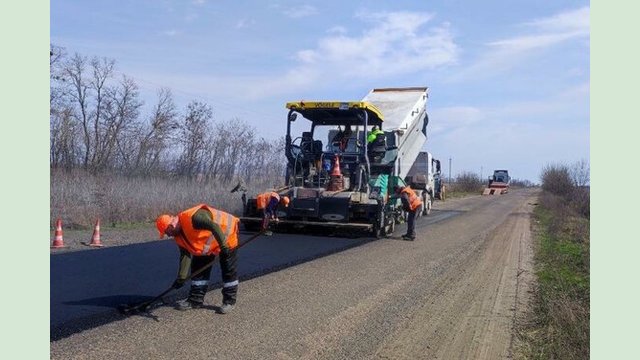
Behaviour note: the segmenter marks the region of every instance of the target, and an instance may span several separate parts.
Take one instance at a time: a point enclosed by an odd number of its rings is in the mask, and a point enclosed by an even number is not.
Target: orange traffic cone
[[[334,167],[331,174],[329,175],[334,176],[342,176],[340,169],[340,166],[339,159],[338,155],[335,155],[335,162]]]
[[[98,219],[96,223],[91,241],[91,243],[89,243],[89,246],[100,247],[104,246],[101,242],[100,237],[100,220]]]
[[[339,158],[336,154],[335,159],[334,167],[330,175],[330,180],[327,186],[327,191],[342,191],[344,188],[344,180],[340,170]]]
[[[55,237],[53,242],[51,246],[51,248],[61,248],[66,247],[64,244],[63,240],[63,236],[62,225],[61,219],[57,219],[56,224]]]

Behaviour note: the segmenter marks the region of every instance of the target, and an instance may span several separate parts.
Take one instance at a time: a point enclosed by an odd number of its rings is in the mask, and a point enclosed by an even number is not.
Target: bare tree
[[[115,64],[114,60],[94,58],[91,60],[92,74],[92,78],[90,84],[95,96],[95,105],[91,116],[93,135],[93,141],[94,147],[91,152],[92,153],[90,163],[91,167],[95,170],[101,169],[104,165],[106,159],[109,157],[110,153],[107,153],[111,147],[113,133],[110,124],[114,122],[112,119],[108,119],[105,126],[101,127],[103,121],[102,117],[106,107],[109,107],[111,112],[119,112],[110,108],[114,106],[119,107],[111,102],[117,102],[115,93],[118,91],[109,89],[106,83],[112,76]],[[109,99],[104,98],[110,95]]]
[[[209,105],[196,101],[192,101],[187,107],[187,112],[181,125],[179,142],[181,146],[181,150],[176,167],[178,174],[194,177],[204,170],[205,158],[207,149],[208,139],[210,136],[210,126],[212,119],[212,110]]]
[[[121,149],[117,154],[120,155],[121,165],[130,157],[135,148],[125,148],[124,144],[130,144],[130,139],[135,132],[139,114],[139,110],[142,105],[139,95],[138,86],[131,78],[124,76],[118,86],[111,88],[107,88],[105,104],[105,108],[102,121],[98,125],[98,131],[100,135],[97,139],[96,154],[95,160],[93,166],[97,169],[103,169],[110,166],[115,166],[118,162],[116,157],[116,148]]]
[[[72,110],[68,108],[64,108],[56,111],[50,116],[51,120],[50,125],[50,163],[51,167],[61,167],[69,170],[73,168],[76,164],[80,149],[77,143],[77,139],[79,134],[77,127],[77,123],[72,115]]]
[[[245,152],[251,153],[252,142],[255,137],[255,130],[239,119],[235,118],[226,125],[226,137],[228,140],[228,146],[224,149],[223,164],[220,175],[223,180],[229,181],[235,177],[238,167],[241,166],[242,154]]]
[[[64,90],[61,84],[65,82],[62,65],[66,56],[64,48],[51,44],[50,47],[50,113],[56,111],[64,96]]]
[[[86,70],[87,58],[77,53],[71,58],[70,58],[64,68],[64,75],[68,80],[71,88],[69,92],[70,97],[75,104],[74,115],[78,120],[81,126],[84,147],[83,162],[83,167],[88,168],[92,146],[91,148],[92,141],[90,124],[89,105],[89,97],[90,85],[86,78]]]
[[[590,182],[590,166],[588,160],[583,159],[574,163],[570,168],[570,174],[575,186],[580,187],[587,186]]]
[[[218,178],[223,170],[226,149],[230,146],[229,130],[226,124],[217,123],[214,125],[208,149],[207,160],[207,175],[213,178]]]
[[[144,125],[139,128],[138,145],[132,170],[140,174],[149,174],[159,169],[162,154],[168,152],[172,144],[174,133],[179,127],[177,120],[178,115],[171,91],[167,88],[163,88],[158,91],[158,100],[155,106],[148,125]]]
[[[64,65],[66,54],[63,48],[53,45],[50,46],[50,166],[55,167],[60,166],[69,169],[75,165],[78,148],[76,141],[78,136],[76,122],[73,116],[73,110],[69,100],[64,72]]]
[[[52,44],[50,51],[51,94],[50,103],[50,163],[53,168],[60,167],[71,169],[81,167],[92,172],[109,169],[125,171],[129,174],[154,175],[161,171],[172,170],[177,174],[191,177],[203,175],[217,180],[228,181],[240,176],[249,180],[267,178],[280,180],[284,168],[283,149],[283,138],[275,141],[257,137],[256,129],[237,118],[225,123],[214,123],[212,108],[204,102],[192,101],[182,115],[177,111],[170,89],[159,89],[157,101],[147,121],[141,121],[140,114],[143,105],[137,85],[132,79],[124,76],[118,81],[114,79],[115,61],[105,58],[88,58],[77,53],[69,57],[63,49]]]

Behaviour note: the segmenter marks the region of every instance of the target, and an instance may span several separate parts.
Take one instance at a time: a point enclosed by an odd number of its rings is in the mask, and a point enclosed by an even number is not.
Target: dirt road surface
[[[532,240],[530,232],[530,217],[537,195],[536,190],[516,190],[501,196],[477,196],[436,203],[433,216],[440,210],[456,210],[458,215],[418,229],[418,237],[413,243],[392,238],[369,242],[357,247],[246,281],[241,283],[237,307],[232,314],[220,315],[211,310],[221,301],[219,291],[207,293],[206,308],[184,312],[165,306],[153,310],[154,317],[131,316],[51,342],[51,359],[382,359],[510,359],[515,345],[514,326],[526,311],[532,274]]]

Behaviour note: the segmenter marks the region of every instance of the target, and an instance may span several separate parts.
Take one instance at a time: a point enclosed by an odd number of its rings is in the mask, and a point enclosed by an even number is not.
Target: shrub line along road
[[[69,299],[60,299],[60,292],[54,289],[64,281],[54,281],[54,267],[62,266],[52,258],[51,310],[52,326],[51,359],[172,359],[184,357],[195,359],[369,359],[373,358],[406,359],[493,359],[510,357],[514,346],[513,328],[525,312],[532,278],[532,256],[530,216],[537,194],[536,190],[526,189],[499,196],[476,196],[437,203],[432,214],[417,222],[418,238],[413,242],[391,239],[373,241],[278,234],[255,242],[244,249],[240,261],[245,279],[241,283],[237,308],[229,315],[220,315],[211,310],[220,303],[219,289],[208,292],[203,309],[180,312],[166,305],[154,309],[151,316],[119,316],[110,306],[122,294],[156,295],[169,285],[175,270],[176,255],[167,243],[166,256],[139,258],[137,267],[146,268],[149,275],[144,278],[109,276],[111,282],[120,280],[127,284],[120,288],[102,284],[95,286],[110,288],[102,294],[82,294],[79,290]],[[128,288],[133,284],[156,278],[156,283],[143,290]],[[265,263],[281,256],[282,263]],[[80,313],[73,307],[85,308],[86,314]],[[211,278],[216,281],[220,274],[216,271]],[[402,234],[404,227],[398,227],[396,235]],[[165,247],[152,243],[153,249]],[[72,315],[57,316],[58,311]],[[84,272],[76,266],[75,273]]]

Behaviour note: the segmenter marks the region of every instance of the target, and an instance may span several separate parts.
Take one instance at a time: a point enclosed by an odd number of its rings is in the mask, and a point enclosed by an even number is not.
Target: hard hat
[[[164,214],[159,216],[156,220],[156,226],[159,232],[160,240],[164,237],[167,227],[171,224],[173,220],[173,216],[166,214]]]
[[[281,202],[285,207],[289,207],[288,206],[290,202],[290,200],[288,196],[283,196],[280,201],[281,201]]]

